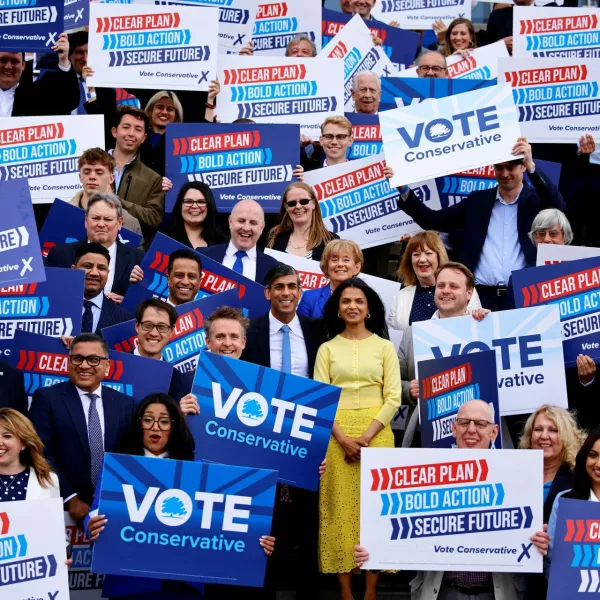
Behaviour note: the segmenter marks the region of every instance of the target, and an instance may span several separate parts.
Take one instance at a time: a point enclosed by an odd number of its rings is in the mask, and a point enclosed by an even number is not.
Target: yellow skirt
[[[331,436],[326,456],[327,462],[327,470],[320,483],[319,507],[320,517],[319,542],[319,564],[321,573],[349,573],[356,567],[354,559],[354,546],[359,543],[360,520],[360,462],[356,462],[349,464],[344,461],[345,453],[341,445]],[[371,424],[380,409],[376,408],[337,410],[335,420],[346,436],[355,439],[360,438]],[[370,443],[370,447],[394,447],[394,437],[391,428],[388,424]]]

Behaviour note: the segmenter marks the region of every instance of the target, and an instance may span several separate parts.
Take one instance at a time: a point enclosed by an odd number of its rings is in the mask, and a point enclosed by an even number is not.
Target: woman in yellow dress
[[[321,482],[319,504],[320,515],[319,554],[320,571],[324,573],[336,573],[340,584],[342,600],[352,600],[351,585],[351,572],[354,568],[353,547],[359,539],[360,510],[360,454],[363,447],[394,447],[394,438],[389,423],[400,405],[401,385],[398,359],[394,346],[389,340],[383,304],[377,293],[359,278],[351,278],[338,285],[325,306],[323,321],[326,341],[319,349],[316,361],[314,379],[340,387],[342,392],[326,456],[328,468]],[[367,572],[365,600],[375,600],[378,573]]]

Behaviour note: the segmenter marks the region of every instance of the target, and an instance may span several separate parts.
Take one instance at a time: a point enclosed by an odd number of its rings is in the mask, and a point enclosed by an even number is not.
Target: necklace
[[[8,492],[9,488],[15,480],[16,478],[20,473],[18,473],[14,475],[8,483],[4,483],[4,481],[0,480],[5,490],[4,495],[8,495],[9,491]]]
[[[294,249],[299,250],[307,248],[308,243],[308,239],[305,237],[303,238],[305,242],[301,245],[297,246],[293,243],[292,238],[290,235],[289,241],[289,245]]]

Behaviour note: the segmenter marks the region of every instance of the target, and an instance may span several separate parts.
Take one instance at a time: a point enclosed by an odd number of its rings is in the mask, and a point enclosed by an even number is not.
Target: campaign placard
[[[61,498],[49,498],[42,500],[14,501],[3,502],[0,514],[0,545],[2,549],[2,559],[0,564],[3,597],[7,599],[28,598],[58,599],[69,598],[69,584],[66,564],[66,552],[63,513],[63,502]]]
[[[388,163],[395,172],[390,184],[395,187],[478,167],[518,158],[510,152],[520,135],[518,117],[510,86],[495,86],[440,99],[432,99],[428,102],[383,112],[379,115],[385,155]]]
[[[353,240],[363,249],[396,241],[405,233],[420,231],[419,227],[412,218],[398,208],[398,193],[396,188],[390,186],[390,181],[384,175],[384,156],[381,154],[308,172],[304,175],[304,181],[315,189],[326,228],[343,238]]]
[[[378,114],[369,114],[349,112],[344,114],[352,125],[352,130],[353,142],[348,152],[348,158],[351,160],[368,157],[382,153],[383,144],[380,131],[379,118]]]
[[[489,404],[493,412],[493,421],[499,426],[498,437],[490,444],[490,448],[502,448],[496,365],[496,355],[492,350],[465,355],[453,356],[420,362],[418,367],[419,375],[419,408],[422,444],[423,448],[456,448],[456,442],[452,432],[452,424],[456,420],[458,411],[463,404],[471,400],[483,400]]]
[[[51,203],[57,195],[70,197],[82,188],[79,180],[78,159],[84,150],[93,147],[104,147],[104,121],[102,115],[71,115],[51,117],[10,117],[0,118],[0,181],[28,178],[33,203]]]
[[[0,357],[7,361],[16,331],[22,330],[52,337],[71,336],[81,333],[81,323],[85,274],[83,270],[46,267],[46,278],[44,282],[14,285],[0,288]]]
[[[40,250],[40,244],[27,179],[7,181],[0,181],[0,197],[3,209],[2,224],[0,228],[0,285],[31,283],[44,281],[46,276]]]
[[[371,33],[360,15],[356,14],[322,50],[319,57],[344,59],[344,105],[346,112],[354,111],[354,101],[352,96],[353,80],[358,73],[366,71],[373,72],[380,76],[399,76],[399,71],[392,63],[381,47],[375,46]]]
[[[513,10],[513,57],[557,58],[562,57],[574,59],[579,58],[600,58],[600,29],[599,22],[600,8],[585,6],[576,8],[552,7],[515,6]]]
[[[549,573],[548,600],[562,600],[568,598],[577,598],[586,593],[598,593],[600,581],[600,563],[598,555],[600,540],[600,505],[596,502],[559,497],[556,527],[553,539],[552,559]]]
[[[249,118],[258,123],[300,124],[301,133],[310,137],[318,137],[321,124],[326,117],[339,114],[344,104],[344,67],[342,59],[296,58],[257,56],[251,57],[228,55],[219,58],[219,80],[221,85],[218,114],[220,121],[230,123],[241,118]]]
[[[400,77],[384,77],[380,78],[382,89],[381,100],[379,110],[383,111],[419,103],[432,98],[442,98],[491,86],[496,84],[496,80],[478,79],[452,79],[430,78],[418,78],[415,73],[415,78],[406,76],[407,71],[403,71]]]
[[[473,352],[492,350],[496,351],[498,391],[501,415],[523,414],[533,412],[545,402],[568,408],[567,401],[561,328],[558,307],[550,306],[541,306],[532,308],[493,312],[478,323],[471,315],[413,323],[414,359],[418,379],[418,364],[424,360],[449,356],[465,356]]]
[[[199,181],[208,185],[214,193],[218,212],[231,212],[235,204],[241,199],[252,199],[260,203],[266,213],[279,213],[282,196],[287,186],[294,181],[293,171],[300,162],[299,140],[300,132],[298,125],[240,124],[211,123],[203,124],[181,123],[167,125],[166,140],[166,175],[172,180],[175,191],[190,181]],[[167,194],[166,211],[172,211],[176,200],[175,193]]]
[[[447,75],[448,79],[465,80],[475,80],[479,81],[494,80],[498,79],[498,61],[501,59],[509,59],[509,53],[503,40],[491,44],[469,50],[470,55],[465,59],[460,55],[450,55],[446,60],[448,68]],[[411,77],[418,78],[418,73],[416,67],[413,67],[402,72],[402,77]],[[492,86],[497,82],[491,81]]]
[[[206,337],[203,325],[204,321],[214,310],[224,305],[236,308],[242,308],[242,303],[235,288],[227,291],[180,305],[175,308],[179,316],[168,343],[164,348],[162,355],[163,361],[170,363],[181,372],[192,372],[196,370],[198,355],[206,346]],[[106,328],[102,330],[102,336],[111,348],[121,352],[133,352],[138,345],[138,339],[135,327],[135,320],[131,320]]]
[[[200,414],[188,417],[187,423],[196,440],[196,459],[279,470],[278,480],[290,485],[316,491],[319,483],[318,468],[325,456],[341,391],[337,387],[239,360],[203,351],[199,357],[193,388],[200,407]]]
[[[85,210],[79,207],[57,198],[52,204],[40,231],[39,237],[42,255],[45,258],[54,246],[86,239],[87,235],[85,227]],[[142,240],[142,236],[125,228],[121,228],[117,238],[120,243],[127,244],[135,248],[139,247]]]
[[[600,65],[587,59],[549,58],[521,58],[515,63],[512,58],[499,61],[500,79],[507,82],[512,86],[514,99],[517,106],[522,134],[531,142],[548,143],[575,143],[580,135],[589,134],[597,137],[600,126],[600,95],[599,91]]]
[[[153,240],[140,265],[144,273],[143,281],[130,286],[122,303],[123,308],[133,312],[140,301],[150,297],[154,297],[166,300],[169,294],[167,272],[169,257],[172,252],[178,249],[190,249],[182,244],[158,232]],[[205,256],[198,254],[202,262],[202,270],[200,287],[196,300],[235,288],[241,300],[243,308],[247,310],[250,318],[262,315],[270,310],[270,305],[264,295],[264,287],[240,274]]]
[[[197,582],[224,583],[231,585],[263,587],[267,556],[259,544],[259,538],[270,533],[277,479],[276,471],[190,461],[170,460],[106,453],[100,488],[99,513],[106,515],[109,522],[93,547],[92,572]]]
[[[89,63],[94,65],[94,75],[87,78],[88,85],[99,87],[135,87],[161,90],[166,88],[176,90],[207,91],[211,81],[216,78],[219,10],[213,7],[200,8],[182,5],[132,5],[92,2],[90,6]]]
[[[9,362],[13,366],[23,372],[25,391],[29,397],[39,388],[47,387],[69,380],[68,371],[69,351],[61,340],[38,334],[18,330],[15,335]],[[110,350],[110,359],[103,385],[139,400],[154,392],[168,393],[173,366],[160,360],[150,363],[150,359]]]
[[[428,30],[433,29],[433,23],[438,19],[448,23],[460,17],[471,20],[471,2],[466,0],[382,0],[372,6],[372,16],[376,19],[388,23],[396,21],[402,28],[417,30]]]
[[[64,30],[68,32],[71,31],[86,27],[89,25],[89,0],[64,0]],[[73,600],[77,600],[75,597]]]
[[[600,361],[600,256],[513,271],[513,284],[516,307],[535,307],[541,305],[557,305],[560,313],[565,365],[574,367],[578,354],[584,354]]]
[[[595,257],[600,257],[600,249],[594,247],[572,246],[553,244],[537,244],[537,255],[536,266],[540,266],[562,262]]]
[[[543,527],[543,455],[542,451],[461,449],[453,449],[444,454],[437,449],[393,449],[365,448],[361,453],[361,471],[360,542],[370,553],[370,559],[363,565],[364,569],[402,569],[424,571],[445,571],[542,573],[543,557],[530,541],[531,536]]]
[[[64,0],[14,0],[0,3],[0,27],[2,27],[2,52],[36,52],[47,53],[52,46],[58,41],[58,37],[64,29],[63,19],[64,15]]]
[[[318,53],[321,48],[321,0],[304,0],[300,3],[296,0],[263,0],[258,5],[252,39],[254,46],[254,54],[258,56],[285,56],[286,49],[289,42],[300,34],[306,35],[315,43]]]

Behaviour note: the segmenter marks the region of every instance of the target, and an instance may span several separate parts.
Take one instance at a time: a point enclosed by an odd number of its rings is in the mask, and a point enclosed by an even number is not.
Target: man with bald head
[[[279,263],[273,258],[263,253],[256,245],[264,229],[265,223],[263,210],[259,203],[253,200],[241,200],[234,206],[229,219],[229,224],[231,239],[228,244],[221,244],[208,247],[200,247],[196,249],[199,253],[219,262],[238,273],[263,285],[268,271]]]
[[[353,78],[351,94],[355,104],[355,112],[366,114],[377,114],[381,98],[381,85],[379,77],[376,73],[369,71],[364,71],[356,74]]]
[[[439,52],[435,51],[431,51],[423,54],[416,60],[417,68],[417,74],[419,78],[448,78],[446,58]]]

